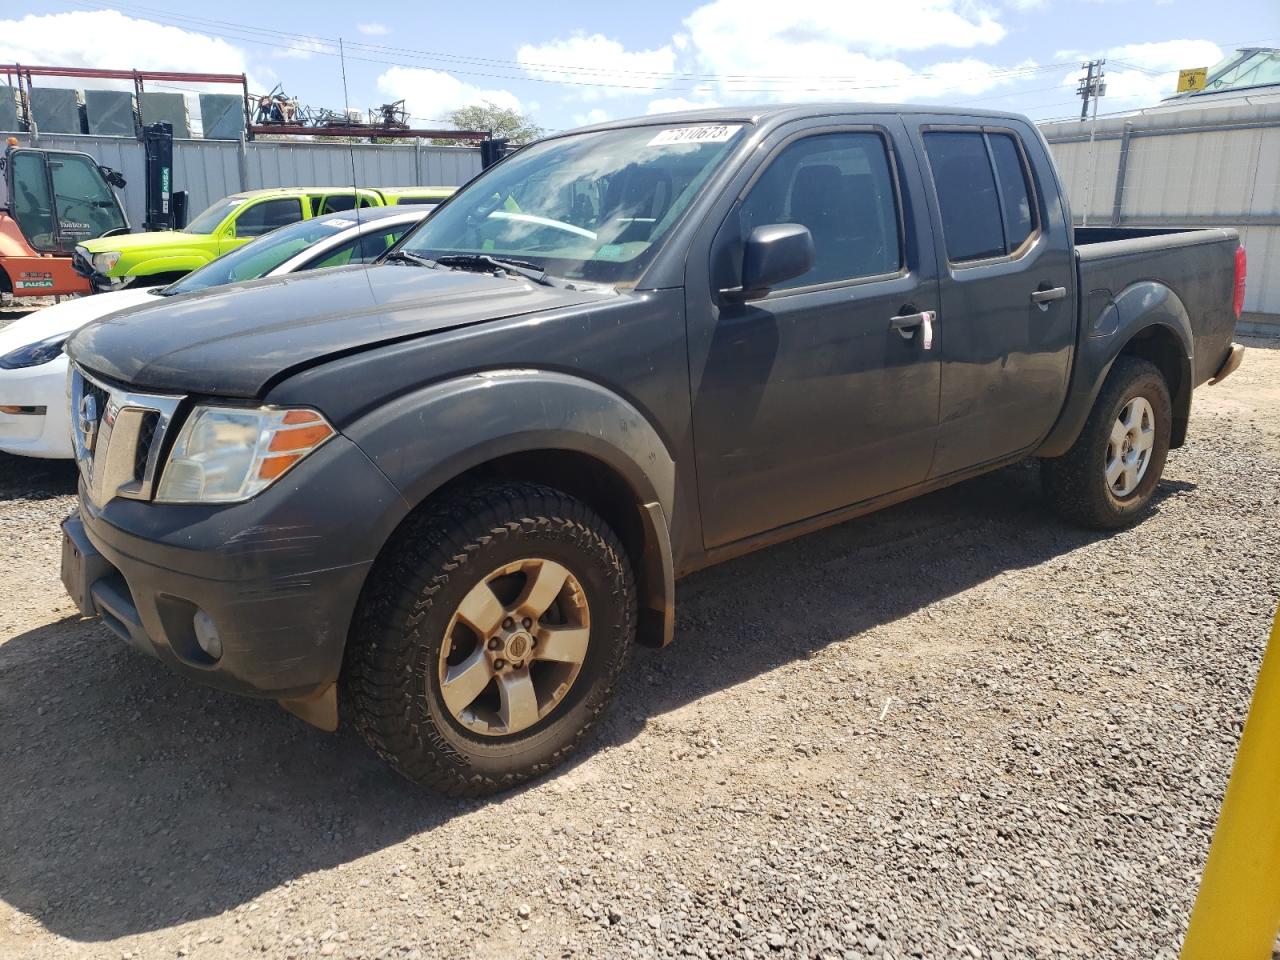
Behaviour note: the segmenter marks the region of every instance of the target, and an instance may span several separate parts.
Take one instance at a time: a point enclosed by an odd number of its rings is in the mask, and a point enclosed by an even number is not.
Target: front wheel
[[[377,752],[409,779],[449,794],[475,796],[507,788],[555,767],[579,745],[606,706],[631,648],[635,629],[635,588],[627,559],[613,531],[590,507],[560,492],[535,484],[503,483],[464,489],[408,520],[373,571],[349,641],[345,681],[353,703],[357,727]]]
[[[1043,487],[1056,510],[1066,519],[1093,529],[1118,529],[1135,523],[1148,508],[1167,458],[1172,421],[1172,406],[1165,378],[1153,364],[1142,359],[1121,356],[1115,362],[1080,435],[1065,456],[1041,461]]]

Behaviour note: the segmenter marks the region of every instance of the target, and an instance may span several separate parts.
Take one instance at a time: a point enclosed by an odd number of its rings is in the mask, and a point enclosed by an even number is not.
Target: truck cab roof
[[[739,122],[757,124],[773,124],[832,115],[873,113],[896,115],[934,114],[952,116],[987,118],[994,120],[1026,122],[1026,118],[1020,114],[1009,112],[926,105],[912,105],[843,101],[791,104],[763,104],[687,110],[605,122],[571,130],[557,136],[576,134],[587,131],[676,124]]]

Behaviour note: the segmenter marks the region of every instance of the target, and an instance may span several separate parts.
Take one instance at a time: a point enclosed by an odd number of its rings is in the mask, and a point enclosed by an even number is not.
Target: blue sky
[[[0,8],[0,62],[249,73],[254,91],[279,83],[310,106],[341,108],[344,95],[336,40],[344,38],[350,105],[362,108],[405,97],[418,126],[438,126],[453,108],[482,100],[519,108],[548,130],[690,105],[830,99],[960,104],[1023,111],[1040,120],[1079,113],[1074,86],[1082,57],[1107,56],[1108,90],[1103,112],[1146,106],[1171,92],[1178,68],[1209,65],[1240,45],[1280,45],[1279,0],[888,0],[647,0],[643,3],[580,2],[459,4],[248,2],[191,3],[4,0]]]

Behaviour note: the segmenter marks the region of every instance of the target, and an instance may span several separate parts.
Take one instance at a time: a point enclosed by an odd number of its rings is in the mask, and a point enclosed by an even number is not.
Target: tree
[[[450,112],[450,120],[461,130],[489,130],[494,138],[507,138],[514,144],[524,144],[543,136],[544,129],[534,123],[531,118],[512,108],[499,107],[491,101],[458,109]]]

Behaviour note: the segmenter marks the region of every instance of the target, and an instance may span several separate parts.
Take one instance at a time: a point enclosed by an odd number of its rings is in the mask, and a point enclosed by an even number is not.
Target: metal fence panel
[[[351,184],[353,158],[358,186],[378,187],[425,185],[452,186],[464,183],[480,171],[479,149],[466,147],[404,144],[361,144],[272,141],[237,142],[190,139],[174,139],[173,189],[187,191],[189,216],[193,217],[219,199],[242,190],[281,186],[338,186]],[[121,172],[129,185],[119,193],[131,226],[139,230],[145,218],[145,168],[143,146],[133,138],[41,133],[38,145],[50,149],[73,150],[88,153],[97,161]],[[17,133],[26,142],[27,134]]]
[[[234,141],[203,141],[186,140],[175,141],[173,159],[173,182],[175,189],[188,191],[188,220],[192,219],[209,206],[221,198],[244,189],[240,177],[240,144]],[[144,194],[140,202],[146,201]]]
[[[1040,128],[1049,143],[1077,223],[1090,181],[1093,193],[1089,203],[1089,223],[1141,226],[1229,226],[1238,228],[1250,262],[1244,311],[1254,319],[1280,327],[1280,161],[1280,102],[1154,111],[1098,121],[1092,161],[1089,156],[1088,125],[1071,122],[1043,123]],[[1124,186],[1117,196],[1117,181]]]
[[[1241,214],[1248,211],[1258,160],[1257,143],[1261,130],[1228,130],[1136,138],[1131,142],[1122,215],[1124,219],[1177,216],[1207,216]]]
[[[1055,161],[1069,200],[1071,211],[1076,223],[1081,223],[1087,201],[1089,222],[1093,224],[1109,222],[1111,217],[1121,145],[1119,140],[1096,140],[1091,146],[1087,141],[1058,144],[1053,147]]]

